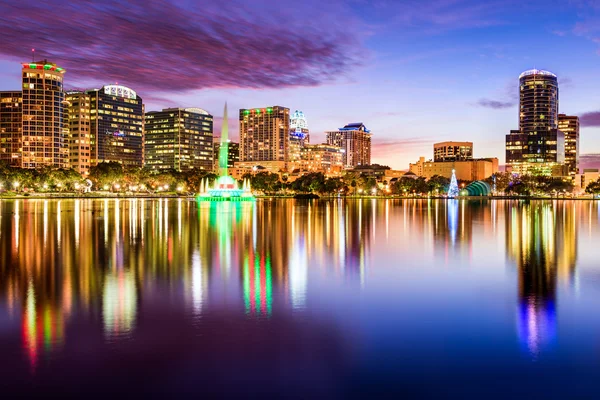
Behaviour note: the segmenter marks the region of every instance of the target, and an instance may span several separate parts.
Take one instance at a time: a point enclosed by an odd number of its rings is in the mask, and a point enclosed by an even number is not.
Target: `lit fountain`
[[[225,104],[223,121],[220,147],[219,152],[219,175],[212,188],[207,178],[203,179],[200,184],[199,192],[197,199],[203,201],[254,201],[255,197],[252,195],[250,181],[247,179],[244,180],[241,188],[236,180],[228,175],[228,127],[227,104]]]

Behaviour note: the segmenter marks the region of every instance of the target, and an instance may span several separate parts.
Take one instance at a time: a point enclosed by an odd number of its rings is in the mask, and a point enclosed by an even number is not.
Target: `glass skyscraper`
[[[559,96],[557,76],[547,71],[534,69],[523,72],[519,77],[520,98],[519,107],[519,129],[511,131],[506,137],[506,163],[509,170],[516,173],[550,175],[564,175],[565,146],[563,133],[558,128],[558,112]]]
[[[90,98],[90,129],[91,135],[90,146],[92,150],[92,165],[102,162],[116,161],[126,165],[143,167],[143,140],[144,106],[142,100],[135,91],[127,87],[118,85],[108,85],[98,89],[86,91]]]
[[[146,112],[145,127],[145,165],[153,169],[173,169],[179,171],[192,169],[213,170],[213,116],[203,109],[197,108],[173,108],[160,111]]]

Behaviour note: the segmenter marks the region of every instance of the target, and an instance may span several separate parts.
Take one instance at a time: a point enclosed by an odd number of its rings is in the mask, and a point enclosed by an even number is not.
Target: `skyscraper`
[[[562,175],[565,152],[564,135],[558,128],[558,84],[556,75],[547,71],[533,69],[522,73],[519,77],[520,91],[519,130],[513,130],[506,137],[506,167],[516,173],[550,175]]]
[[[575,175],[579,173],[579,117],[575,116],[570,116],[563,114],[558,114],[558,129],[565,134],[565,165],[567,166],[569,175],[574,177]]]
[[[197,108],[170,108],[146,113],[145,122],[145,165],[154,169],[174,169],[179,171],[193,169],[213,170],[213,116],[203,109]]]
[[[240,161],[256,162],[257,161],[275,161],[284,163],[288,162],[289,144],[290,116],[289,109],[281,106],[274,106],[272,107],[249,109],[240,109],[239,116],[240,138]]]
[[[72,91],[67,93],[66,97],[68,105],[68,125],[69,131],[68,135],[69,161],[69,166],[83,175],[88,174],[90,169],[92,156],[90,126],[90,96],[84,92]]]
[[[301,152],[305,145],[309,143],[309,133],[307,121],[302,111],[297,110],[290,116],[290,138],[289,161],[291,163],[290,170],[299,167],[301,159]]]
[[[0,161],[4,161],[12,165],[21,166],[21,147],[22,125],[22,91],[0,91]]]
[[[21,164],[23,168],[39,168],[45,166],[52,166],[64,168],[68,168],[68,154],[67,139],[68,129],[67,122],[68,116],[67,112],[65,94],[63,90],[63,77],[66,70],[44,60],[36,62],[22,64],[22,92],[23,96],[22,111],[22,160]]]
[[[90,90],[86,92],[90,97],[90,117],[91,151],[92,165],[102,162],[116,161],[128,165],[141,167],[143,163],[143,143],[144,107],[141,99],[136,92],[127,87],[118,85],[107,85],[99,89]]]
[[[351,123],[336,131],[326,132],[327,144],[340,147],[344,151],[343,158],[345,168],[352,168],[361,165],[371,165],[371,133],[363,123]]]

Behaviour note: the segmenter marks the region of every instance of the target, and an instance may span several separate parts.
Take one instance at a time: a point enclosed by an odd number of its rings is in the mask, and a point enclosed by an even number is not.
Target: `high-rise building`
[[[63,168],[68,168],[68,146],[67,142],[68,128],[67,123],[68,117],[63,81],[65,70],[52,63],[44,60],[36,62],[22,64],[22,93],[23,97],[22,110],[22,155],[21,167],[26,168],[39,168],[45,166],[53,166]]]
[[[534,69],[522,73],[519,77],[520,89],[519,130],[512,130],[506,137],[506,159],[507,169],[517,173],[549,175],[562,175],[565,155],[564,135],[558,128],[558,110],[559,96],[557,76],[551,72]]]
[[[68,125],[69,131],[68,136],[69,162],[69,166],[83,175],[88,174],[91,166],[92,155],[91,146],[90,121],[90,96],[84,92],[74,91],[69,91],[66,96],[68,107]]]
[[[371,165],[371,133],[363,123],[351,123],[336,131],[326,132],[327,144],[340,147],[343,152],[343,160],[345,168],[352,168],[361,165]]]
[[[575,116],[570,116],[563,114],[558,114],[558,129],[564,133],[565,145],[565,165],[567,166],[569,175],[574,176],[579,173],[579,117]]]
[[[297,110],[290,116],[290,132],[289,161],[291,165],[290,169],[292,170],[299,167],[302,156],[301,155],[303,147],[309,143],[309,133],[307,121],[302,111]]]
[[[213,170],[213,116],[203,109],[197,108],[171,108],[160,111],[147,112],[145,118],[145,165],[153,169],[174,169],[178,171],[194,169]]]
[[[4,161],[15,166],[21,166],[21,148],[22,126],[22,91],[0,91],[0,161]]]
[[[473,159],[473,142],[461,142],[447,141],[434,144],[434,162],[455,161],[468,161]]]
[[[69,165],[83,174],[89,172],[89,168],[101,162],[115,161],[129,166],[143,166],[144,110],[142,100],[135,91],[121,85],[107,85],[99,89],[93,89],[82,92],[76,91],[68,92],[67,96],[69,111],[68,126],[69,132],[69,147],[73,153],[69,157]]]
[[[114,161],[131,166],[143,166],[144,116],[144,106],[141,99],[136,92],[127,87],[118,85],[107,85],[99,89],[85,91],[90,98],[90,132],[91,164]]]
[[[240,109],[239,113],[240,147],[240,161],[256,162],[259,161],[275,161],[287,163],[289,155],[289,144],[290,116],[289,109],[281,106],[274,106],[272,107],[249,109]]]
[[[239,148],[240,149],[239,143],[233,142],[230,140],[228,140],[228,168],[233,168],[240,159],[239,152],[240,154]],[[213,142],[213,147],[214,171],[219,171],[219,154],[221,145],[220,141],[220,137],[216,136]]]

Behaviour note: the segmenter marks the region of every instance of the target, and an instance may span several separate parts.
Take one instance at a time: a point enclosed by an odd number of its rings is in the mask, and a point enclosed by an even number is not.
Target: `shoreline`
[[[165,194],[149,194],[137,195],[129,193],[127,194],[100,194],[80,195],[72,193],[64,193],[61,194],[12,195],[8,196],[0,194],[0,200],[25,200],[29,199],[34,200],[71,199],[161,199],[165,198],[170,199],[175,199],[179,198],[192,199],[196,198],[196,195]],[[523,201],[538,200],[588,201],[599,201],[600,197],[595,197],[588,197],[552,197],[530,196],[491,196],[487,197],[467,196],[459,196],[454,200],[519,200]],[[374,199],[407,200],[451,200],[446,197],[436,196],[391,196],[320,196],[317,200],[324,199],[322,200],[340,199],[351,200]],[[306,200],[314,200],[312,199],[295,199],[293,195],[255,195],[256,199],[283,199]]]

